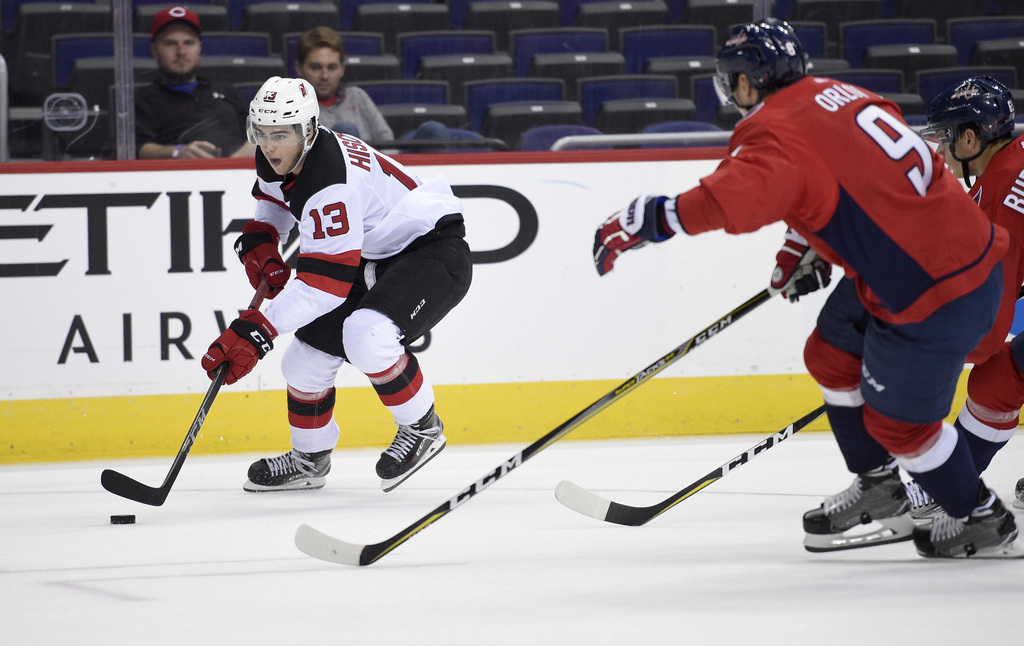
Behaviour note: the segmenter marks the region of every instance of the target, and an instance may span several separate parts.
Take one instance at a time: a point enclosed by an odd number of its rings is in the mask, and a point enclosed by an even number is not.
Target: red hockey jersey
[[[862,88],[825,78],[807,77],[768,97],[737,124],[730,141],[730,156],[696,188],[677,197],[676,204],[681,225],[690,235],[718,228],[733,233],[749,232],[781,219],[805,237],[821,256],[855,278],[861,301],[874,316],[892,323],[918,322],[946,303],[978,287],[1007,250],[1007,231],[993,225],[946,169],[941,158],[901,119],[896,105]]]
[[[1020,287],[1024,282],[1024,138],[1018,137],[992,157],[986,169],[973,186],[970,194],[992,221],[1008,230],[1010,237],[1009,247],[1003,258],[1004,282],[1004,293],[997,320],[991,331],[968,357],[967,362],[980,363],[1002,348],[1012,325]]]

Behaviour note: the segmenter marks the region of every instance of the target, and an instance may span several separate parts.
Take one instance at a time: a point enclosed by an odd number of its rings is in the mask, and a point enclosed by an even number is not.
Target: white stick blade
[[[562,481],[556,486],[555,496],[558,501],[567,507],[577,512],[599,520],[605,520],[611,501],[601,497],[569,481]]]
[[[301,551],[312,557],[331,562],[355,566],[360,566],[360,557],[364,546],[350,543],[336,539],[317,530],[308,525],[303,524],[298,527],[295,537],[295,544]]]

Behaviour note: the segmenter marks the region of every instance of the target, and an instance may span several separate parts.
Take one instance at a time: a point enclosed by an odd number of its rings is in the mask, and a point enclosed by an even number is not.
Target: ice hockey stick
[[[561,481],[554,492],[557,500],[567,507],[581,514],[611,523],[630,526],[641,526],[659,516],[681,502],[720,479],[733,470],[745,464],[758,455],[787,439],[807,426],[825,412],[825,407],[822,405],[780,431],[766,438],[757,444],[661,502],[645,507],[631,506],[606,499],[569,481]]]
[[[122,497],[152,506],[161,506],[165,501],[201,428],[226,377],[228,364],[224,363],[218,369],[187,434],[162,484],[158,487],[149,486],[111,469],[105,469],[101,474],[101,484],[107,491]],[[268,292],[268,283],[263,279],[247,309],[258,309]]]
[[[332,537],[304,524],[298,527],[295,537],[296,546],[305,553],[316,558],[345,565],[362,566],[372,564],[425,528],[446,515],[522,464],[649,379],[685,355],[693,348],[703,344],[715,335],[774,296],[778,290],[765,289],[644,369],[553,430],[520,451],[475,482],[466,487],[415,522],[386,540],[372,544],[355,544]]]

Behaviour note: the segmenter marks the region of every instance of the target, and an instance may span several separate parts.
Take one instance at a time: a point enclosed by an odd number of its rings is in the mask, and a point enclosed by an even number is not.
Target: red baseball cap
[[[154,17],[151,39],[155,39],[159,31],[171,23],[179,21],[187,23],[194,28],[197,34],[201,34],[200,21],[198,15],[194,12],[182,6],[172,6],[157,13]]]

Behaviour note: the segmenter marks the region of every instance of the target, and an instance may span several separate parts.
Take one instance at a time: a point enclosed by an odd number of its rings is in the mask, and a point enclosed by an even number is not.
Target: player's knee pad
[[[287,347],[282,357],[281,368],[285,380],[289,387],[301,393],[320,393],[333,387],[337,373],[344,361],[341,357],[325,353],[295,338]]]
[[[824,388],[835,391],[850,391],[859,390],[861,375],[861,358],[856,355],[841,350],[826,341],[816,327],[805,344],[804,355],[805,364],[812,377]],[[853,403],[849,405],[860,405]]]
[[[1016,419],[1021,408],[1024,404],[1024,379],[1013,356],[1011,344],[1004,344],[1003,349],[992,356],[986,361],[973,367],[968,378],[968,404],[972,413],[981,421],[994,426],[1006,425]]]
[[[923,424],[901,422],[884,415],[866,405],[864,409],[864,423],[871,436],[902,463],[908,461],[915,466],[914,471],[927,471],[941,464],[948,455],[948,451],[937,464],[931,464],[948,448],[950,452],[956,441],[957,432],[953,426],[940,420]],[[938,442],[944,442],[943,446],[937,448]]]
[[[374,309],[358,309],[345,319],[343,326],[344,349],[348,360],[358,369],[365,374],[378,373],[391,368],[406,351],[401,343],[402,333],[396,324],[387,316]]]

